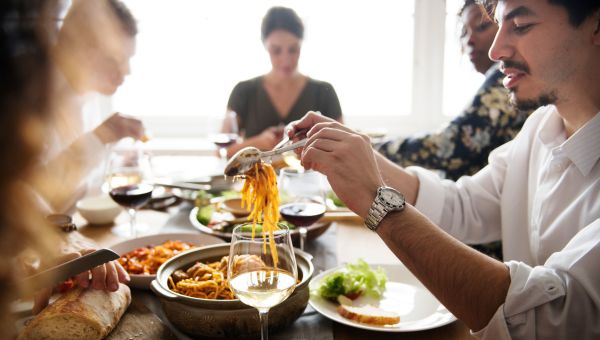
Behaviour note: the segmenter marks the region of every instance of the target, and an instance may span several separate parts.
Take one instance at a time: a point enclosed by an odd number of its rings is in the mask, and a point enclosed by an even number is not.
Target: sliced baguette
[[[130,288],[120,283],[119,289],[115,292],[109,292],[101,290],[76,288],[67,292],[57,299],[54,303],[47,307],[30,322],[19,336],[18,340],[48,339],[46,340],[57,339],[63,340],[72,339],[80,339],[93,340],[105,338],[115,326],[131,302]]]
[[[345,318],[361,323],[373,325],[385,325],[396,324],[400,322],[400,316],[396,313],[383,310],[374,306],[368,305],[358,307],[340,304],[337,308],[338,313]]]

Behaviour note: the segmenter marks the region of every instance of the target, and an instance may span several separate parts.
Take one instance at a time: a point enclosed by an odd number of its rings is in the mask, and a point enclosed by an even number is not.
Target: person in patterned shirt
[[[413,137],[389,140],[377,146],[377,150],[387,158],[404,167],[414,165],[443,171],[446,178],[456,180],[462,176],[474,174],[487,164],[488,154],[497,147],[513,139],[519,131],[530,112],[520,112],[509,103],[508,92],[502,84],[503,75],[495,62],[489,59],[488,52],[498,29],[497,25],[487,17],[484,9],[473,0],[466,0],[458,14],[463,25],[461,40],[463,53],[467,54],[475,69],[487,77],[475,95],[471,103],[462,112],[441,130]]]

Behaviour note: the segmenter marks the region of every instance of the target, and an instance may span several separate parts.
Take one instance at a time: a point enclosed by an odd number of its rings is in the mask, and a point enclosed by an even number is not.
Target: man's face
[[[589,43],[586,39],[585,23],[577,29],[569,24],[568,14],[564,8],[550,4],[545,0],[506,0],[498,2],[495,17],[499,24],[499,30],[490,52],[490,58],[501,62],[501,68],[506,75],[503,85],[510,90],[512,100],[521,109],[534,109],[540,106],[558,102],[568,98],[577,85],[582,74],[589,65]]]

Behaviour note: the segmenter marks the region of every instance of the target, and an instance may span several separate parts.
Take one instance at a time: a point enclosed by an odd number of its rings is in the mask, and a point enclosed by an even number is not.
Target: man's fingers
[[[327,164],[330,164],[332,157],[332,152],[329,152],[321,150],[312,146],[308,146],[310,147],[304,149],[301,160],[301,163],[305,169],[309,169],[317,171],[327,176],[331,175],[327,171]]]
[[[323,116],[319,113],[313,111],[309,111],[304,117],[297,121],[290,123],[286,129],[289,137],[293,137],[296,133],[296,131],[304,129],[308,129],[312,128],[316,124],[322,122],[328,122],[335,121],[330,118]]]
[[[311,147],[322,151],[329,152],[334,152],[334,151],[339,145],[339,141],[334,140],[330,139],[325,139],[317,138],[308,142],[305,146],[305,148],[307,148]]]

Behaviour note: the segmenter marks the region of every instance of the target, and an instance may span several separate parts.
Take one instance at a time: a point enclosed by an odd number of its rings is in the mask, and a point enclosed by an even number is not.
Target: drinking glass
[[[279,224],[279,230],[266,234],[264,239],[258,231],[254,238],[248,231],[252,223],[235,226],[232,235],[228,265],[228,278],[230,287],[240,301],[245,304],[253,307],[258,310],[261,327],[261,339],[268,339],[268,313],[270,308],[275,306],[287,299],[295,289],[298,277],[296,261],[289,229],[284,224]]]
[[[110,197],[117,203],[126,209],[130,217],[129,232],[120,232],[124,236],[136,237],[137,232],[136,221],[136,211],[150,200],[152,195],[153,186],[142,181],[149,176],[150,166],[147,155],[145,154],[141,143],[132,140],[119,143],[112,151],[107,165],[106,178]],[[117,232],[119,233],[119,229],[124,229],[118,227]]]
[[[315,171],[309,170],[290,168],[282,168],[278,181],[281,205],[279,210],[282,217],[287,221],[295,225],[298,229],[300,237],[300,249],[304,250],[307,234],[307,228],[320,219],[326,213],[324,176]]]
[[[221,160],[225,162],[227,159],[227,148],[232,145],[238,142],[239,138],[239,131],[237,121],[237,114],[233,111],[229,111],[226,115],[223,124],[222,129],[223,133],[214,134],[211,138],[213,142],[218,148],[219,156]]]

